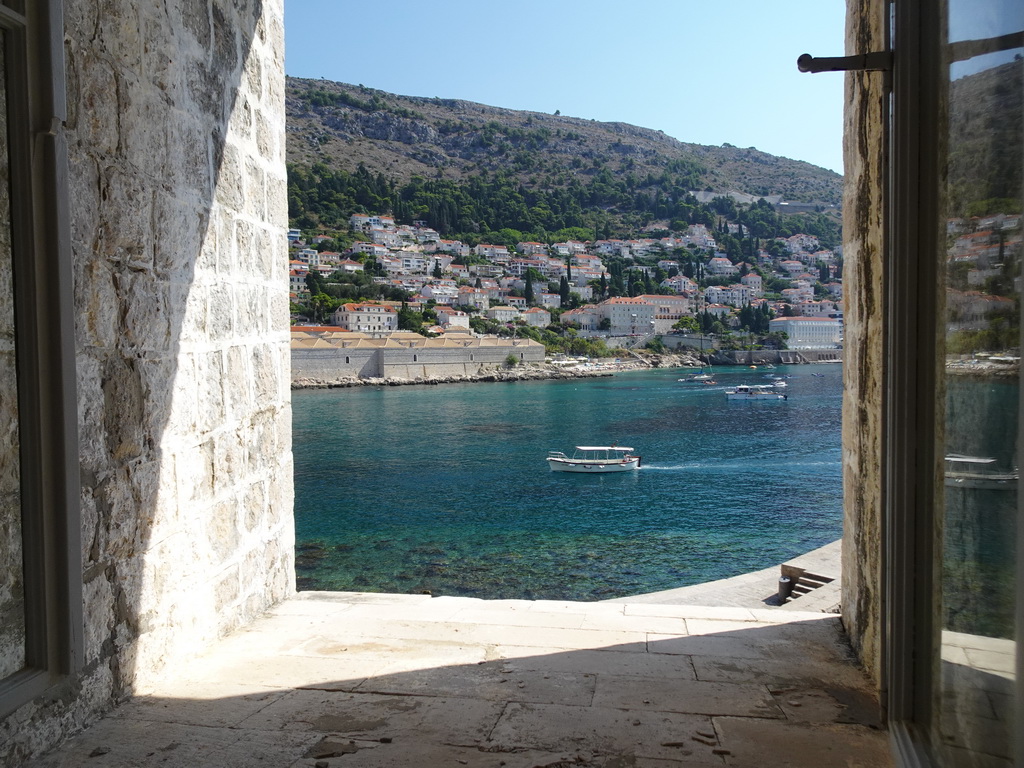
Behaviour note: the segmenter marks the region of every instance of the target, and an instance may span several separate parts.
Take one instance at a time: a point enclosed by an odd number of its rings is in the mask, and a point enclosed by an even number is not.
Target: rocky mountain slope
[[[381,173],[388,181],[402,184],[415,177],[459,181],[482,172],[511,172],[525,188],[554,189],[576,182],[586,184],[604,171],[627,178],[630,189],[642,194],[678,194],[679,189],[736,192],[830,206],[840,203],[842,178],[837,173],[803,162],[727,145],[716,147],[680,142],[658,131],[621,123],[606,123],[563,116],[511,110],[458,100],[400,96],[368,88],[327,81],[289,78],[287,84],[288,161],[308,168],[321,162],[336,170],[354,172],[361,164],[374,175]]]

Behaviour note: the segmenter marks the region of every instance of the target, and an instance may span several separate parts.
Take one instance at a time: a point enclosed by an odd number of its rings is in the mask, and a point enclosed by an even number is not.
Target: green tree
[[[533,277],[530,270],[528,270],[526,275],[524,297],[528,306],[534,305],[535,299],[533,285]]]
[[[697,319],[691,316],[684,316],[673,325],[672,328],[686,333],[696,333],[699,329],[699,325]]]

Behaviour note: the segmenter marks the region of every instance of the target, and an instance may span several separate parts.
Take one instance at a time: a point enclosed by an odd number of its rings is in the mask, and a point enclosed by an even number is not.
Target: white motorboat
[[[632,447],[610,446],[577,446],[572,457],[558,451],[550,451],[546,459],[551,471],[589,473],[601,473],[627,471],[637,469],[640,464],[641,457],[633,452]]]
[[[725,390],[727,399],[732,400],[783,400],[787,399],[787,395],[779,392],[770,385],[740,385]]]

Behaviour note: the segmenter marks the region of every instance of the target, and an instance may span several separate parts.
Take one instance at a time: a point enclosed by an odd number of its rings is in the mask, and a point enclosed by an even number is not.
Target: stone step
[[[823,584],[833,582],[834,577],[822,575],[815,573],[806,571],[801,574],[800,579],[802,581],[814,581]]]
[[[833,580],[821,580],[808,578],[803,576],[799,578],[797,583],[803,585],[813,588],[817,588],[829,583]]]

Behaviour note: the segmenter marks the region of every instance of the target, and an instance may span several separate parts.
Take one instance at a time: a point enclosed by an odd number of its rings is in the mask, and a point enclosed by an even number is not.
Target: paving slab
[[[729,715],[765,718],[785,718],[784,714],[765,685],[742,683],[723,683],[681,680],[664,680],[642,677],[627,677],[602,674],[597,677],[597,683],[593,701],[594,707],[609,707],[623,710],[673,712],[709,715]]]
[[[360,693],[439,696],[496,701],[513,701],[539,703],[552,703],[583,706],[589,706],[594,698],[595,676],[582,673],[518,669],[500,662],[488,662],[483,664],[443,669],[430,669],[379,676],[368,679],[356,690]]]
[[[766,685],[783,686],[825,687],[829,685],[857,689],[868,689],[867,679],[862,671],[839,656],[830,659],[810,658],[796,658],[786,659],[766,658],[754,659],[707,655],[691,657],[697,679],[709,681],[730,682],[759,682]]]
[[[110,717],[147,722],[161,722],[219,728],[238,728],[242,722],[290,692],[284,689],[265,689],[257,686],[234,683],[199,683],[190,681],[164,686],[159,695],[136,696],[113,712]]]
[[[626,760],[637,757],[676,760],[684,757],[692,764],[722,765],[722,760],[711,751],[719,745],[714,738],[700,737],[700,733],[715,733],[710,718],[697,715],[656,712],[636,712],[600,707],[581,708],[550,705],[510,704],[488,739],[488,743],[503,749],[522,747],[551,751],[565,751],[613,756]],[[695,736],[705,740],[696,742]]]
[[[669,680],[680,679],[697,680],[690,658],[685,656],[669,656],[638,652],[607,650],[580,650],[569,652],[526,646],[496,646],[494,650],[505,666],[513,670],[526,670],[579,673],[592,675],[605,674],[664,679]]]
[[[429,697],[398,695],[387,695],[298,690],[277,700],[243,722],[242,728],[265,731],[313,731],[346,739],[378,741],[382,738],[405,742],[421,741],[458,744],[477,744],[485,740],[503,711],[504,703],[453,697]]]
[[[229,768],[274,767],[291,764],[295,757],[307,751],[318,738],[317,734],[249,731],[243,729],[202,727],[172,723],[107,718],[94,725],[85,732],[70,740],[59,751],[30,763],[35,768],[152,768],[181,768],[204,766],[225,766]]]
[[[877,730],[857,726],[793,723],[786,721],[775,722],[749,718],[722,717],[715,719],[714,724],[723,749],[729,751],[724,756],[727,765],[739,768],[803,768],[807,766],[827,766],[831,768],[886,768],[893,765],[886,734]]]

